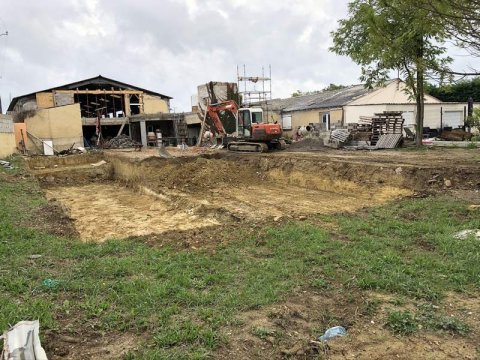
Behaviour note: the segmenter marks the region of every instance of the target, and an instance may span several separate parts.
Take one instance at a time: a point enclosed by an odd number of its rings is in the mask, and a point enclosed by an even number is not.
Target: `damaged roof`
[[[27,97],[33,96],[37,93],[44,92],[48,92],[56,90],[74,90],[78,88],[84,88],[90,85],[115,87],[125,89],[129,89],[141,91],[145,92],[147,94],[158,96],[164,99],[172,99],[172,97],[136,86],[125,83],[105,77],[99,74],[98,76],[86,79],[63,85],[42,90],[36,91],[32,93],[15,97],[12,100],[8,107],[8,111],[12,111],[15,105],[19,99]]]
[[[284,99],[275,99],[267,101],[267,106],[274,111],[279,111],[288,112],[315,109],[329,109],[343,106],[377,89],[368,89],[363,85],[353,85],[342,89],[319,92],[315,94],[292,97]]]

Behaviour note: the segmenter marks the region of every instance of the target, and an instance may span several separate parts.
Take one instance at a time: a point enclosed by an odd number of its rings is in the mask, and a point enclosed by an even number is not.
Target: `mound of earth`
[[[322,138],[306,138],[292,143],[288,148],[288,150],[293,151],[307,151],[324,150],[325,148],[324,143]]]

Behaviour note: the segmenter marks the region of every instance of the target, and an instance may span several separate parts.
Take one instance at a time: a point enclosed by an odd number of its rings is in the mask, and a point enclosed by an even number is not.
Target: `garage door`
[[[292,128],[292,116],[290,115],[282,115],[282,128],[285,130],[291,130]]]
[[[449,127],[456,128],[460,127],[464,125],[463,116],[463,111],[445,111],[443,114],[443,127]]]

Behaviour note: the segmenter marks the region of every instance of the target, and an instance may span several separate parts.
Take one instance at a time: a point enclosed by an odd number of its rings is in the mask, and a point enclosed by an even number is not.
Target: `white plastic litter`
[[[474,236],[477,240],[480,240],[480,229],[472,230],[474,229],[466,229],[468,230],[464,230],[457,232],[454,236],[454,238],[459,239],[466,239],[470,236]]]
[[[41,345],[39,337],[39,320],[34,321],[22,321],[18,323],[0,337],[4,339],[4,360],[48,360],[45,352]]]

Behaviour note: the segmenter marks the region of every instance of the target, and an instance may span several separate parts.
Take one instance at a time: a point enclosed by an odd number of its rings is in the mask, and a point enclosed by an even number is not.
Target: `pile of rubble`
[[[141,146],[141,144],[131,139],[129,136],[122,134],[110,140],[103,144],[104,149],[105,148],[136,148],[140,146]]]

